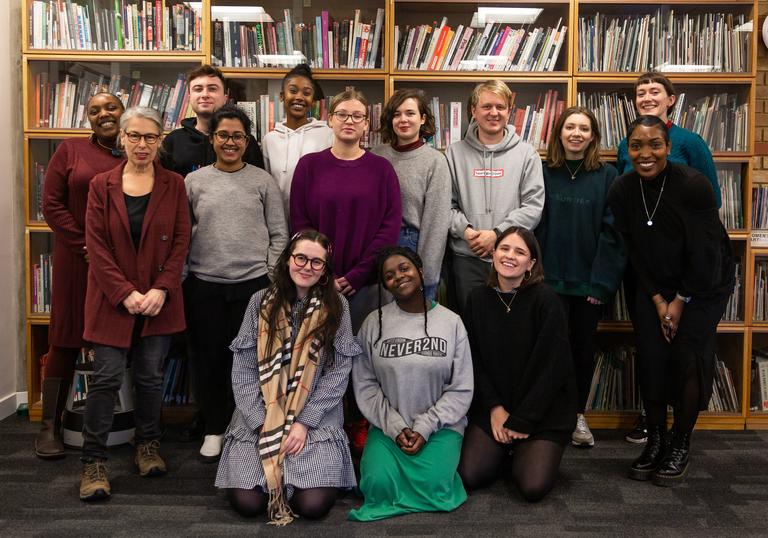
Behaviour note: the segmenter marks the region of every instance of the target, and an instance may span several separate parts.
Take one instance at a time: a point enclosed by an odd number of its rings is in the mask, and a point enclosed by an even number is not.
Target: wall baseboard
[[[28,396],[26,391],[24,392],[12,393],[4,397],[0,398],[0,420],[2,420],[16,412],[18,406],[28,402]]]

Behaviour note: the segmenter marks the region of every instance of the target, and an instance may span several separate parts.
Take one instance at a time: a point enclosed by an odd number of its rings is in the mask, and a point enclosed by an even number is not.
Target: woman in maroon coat
[[[42,391],[43,408],[42,427],[35,441],[35,453],[42,458],[59,458],[65,455],[60,433],[61,417],[79,352],[85,344],[83,337],[84,306],[88,265],[85,244],[85,216],[89,184],[96,174],[112,169],[123,160],[123,153],[115,147],[119,130],[119,121],[124,109],[120,100],[110,93],[99,93],[91,97],[87,105],[87,114],[93,133],[91,137],[66,139],[60,144],[51,158],[46,173],[43,195],[43,213],[48,224],[54,233],[52,308],[49,332],[49,349],[43,374]]]
[[[94,371],[89,387],[85,410],[80,498],[86,501],[104,499],[111,495],[105,467],[107,438],[113,421],[115,400],[123,378],[129,353],[135,394],[135,462],[141,476],[154,476],[166,473],[165,463],[159,455],[160,417],[162,396],[163,364],[170,342],[170,336],[185,329],[181,277],[190,239],[189,207],[183,180],[178,174],[165,170],[156,159],[162,132],[162,119],[156,110],[144,106],[127,109],[121,120],[120,140],[125,149],[127,162],[94,178],[91,185],[86,216],[86,240],[90,261],[85,308],[85,339],[92,343],[95,352]]]

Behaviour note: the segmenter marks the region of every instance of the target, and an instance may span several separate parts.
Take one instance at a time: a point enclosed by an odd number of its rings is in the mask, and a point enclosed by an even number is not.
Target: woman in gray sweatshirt
[[[358,337],[363,348],[363,354],[354,362],[352,376],[356,400],[363,414],[371,425],[360,465],[360,488],[365,498],[364,505],[348,514],[351,521],[372,521],[408,513],[431,511],[451,511],[466,501],[466,493],[457,471],[466,419],[473,392],[473,375],[471,355],[464,325],[457,315],[433,301],[426,301],[423,291],[424,283],[421,258],[409,248],[394,247],[383,250],[378,259],[379,284],[395,297],[395,301],[381,307],[366,318]]]
[[[270,284],[268,275],[288,240],[288,231],[280,191],[274,179],[266,171],[243,162],[242,158],[249,143],[251,121],[239,108],[224,106],[214,114],[210,123],[210,136],[217,158],[215,163],[188,174],[185,179],[192,219],[192,236],[189,255],[189,274],[184,283],[184,291],[196,384],[195,393],[205,424],[205,438],[200,453],[204,461],[216,461],[220,454],[224,432],[235,408],[231,386],[232,353],[228,347],[237,334],[250,299],[253,294]]]

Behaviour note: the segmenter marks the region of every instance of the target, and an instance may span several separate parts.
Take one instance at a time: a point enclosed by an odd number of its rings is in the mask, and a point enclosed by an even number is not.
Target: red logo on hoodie
[[[489,168],[475,168],[472,172],[472,177],[479,179],[484,179],[488,178],[493,179],[501,179],[504,175],[504,169],[502,168],[493,169]]]

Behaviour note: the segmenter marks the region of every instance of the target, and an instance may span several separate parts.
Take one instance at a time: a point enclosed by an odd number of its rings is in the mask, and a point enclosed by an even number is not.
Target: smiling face
[[[676,96],[668,94],[664,86],[657,82],[655,82],[637,85],[635,101],[637,110],[640,115],[651,115],[656,116],[666,122],[668,119],[667,114],[668,110],[675,102]]]
[[[382,278],[385,289],[391,293],[398,302],[403,302],[413,298],[413,296],[421,291],[422,283],[421,271],[417,268],[411,260],[402,255],[397,254],[391,256],[385,260],[382,266]]]
[[[239,168],[242,164],[242,157],[248,144],[248,140],[245,128],[240,120],[235,118],[222,118],[212,136],[213,147],[217,157],[217,166],[221,169]],[[222,141],[225,135],[230,136]],[[238,143],[235,139],[241,140]]]
[[[653,179],[666,168],[668,156],[671,148],[670,144],[666,141],[661,127],[655,126],[649,127],[639,124],[629,136],[628,149],[629,156],[634,168],[643,179]]]
[[[300,125],[306,123],[308,119],[308,114],[314,102],[314,95],[315,91],[312,83],[308,78],[301,76],[294,76],[285,82],[281,95],[281,99],[284,103],[287,117]]]
[[[191,80],[189,86],[190,104],[196,115],[200,116],[209,117],[219,108],[223,106],[226,102],[227,97],[225,91],[223,82],[219,77],[213,76],[201,76]]]
[[[326,268],[318,269],[312,269],[312,259],[319,259],[325,261],[327,257],[327,250],[320,244],[307,239],[302,239],[295,244],[291,255],[288,260],[288,266],[290,278],[295,284],[298,297],[305,297],[311,287],[315,285],[326,272]],[[297,258],[306,260],[305,266],[300,267],[296,261]]]
[[[476,106],[472,107],[472,115],[478,126],[479,134],[483,137],[489,139],[494,142],[500,141],[509,119],[510,110],[507,101],[502,97],[490,91],[481,92]]]
[[[356,99],[351,99],[338,104],[332,115],[329,116],[328,122],[334,133],[335,138],[341,142],[348,144],[358,144],[362,138],[368,125],[367,117],[358,123],[354,123],[352,117],[348,117],[344,122],[335,114],[352,115],[358,115],[367,116],[367,111],[366,106],[361,102]]]
[[[100,93],[94,96],[88,101],[87,110],[87,116],[92,129],[98,140],[105,142],[114,142],[119,133],[119,120],[124,110],[122,103],[116,97],[109,94]]]
[[[594,137],[590,119],[585,115],[578,112],[567,117],[560,134],[560,138],[565,152],[566,158],[572,160],[582,159],[589,145]]]
[[[128,121],[120,136],[121,143],[125,149],[126,157],[129,162],[138,167],[145,166],[153,162],[157,154],[158,149],[160,145],[162,132],[156,123],[149,119],[141,117],[134,117]],[[153,143],[148,143],[143,135],[149,135],[154,138]],[[131,137],[135,137],[141,135],[137,141],[131,141]]]
[[[500,285],[504,282],[506,284],[503,288],[518,288],[522,282],[526,272],[531,270],[536,262],[536,260],[531,258],[531,253],[522,237],[515,233],[511,233],[502,239],[493,252],[492,261],[498,277]]]
[[[400,145],[410,144],[419,140],[420,130],[426,121],[426,115],[420,114],[418,101],[412,97],[404,100],[402,104],[398,106],[393,115],[392,127],[397,137],[397,143]]]

